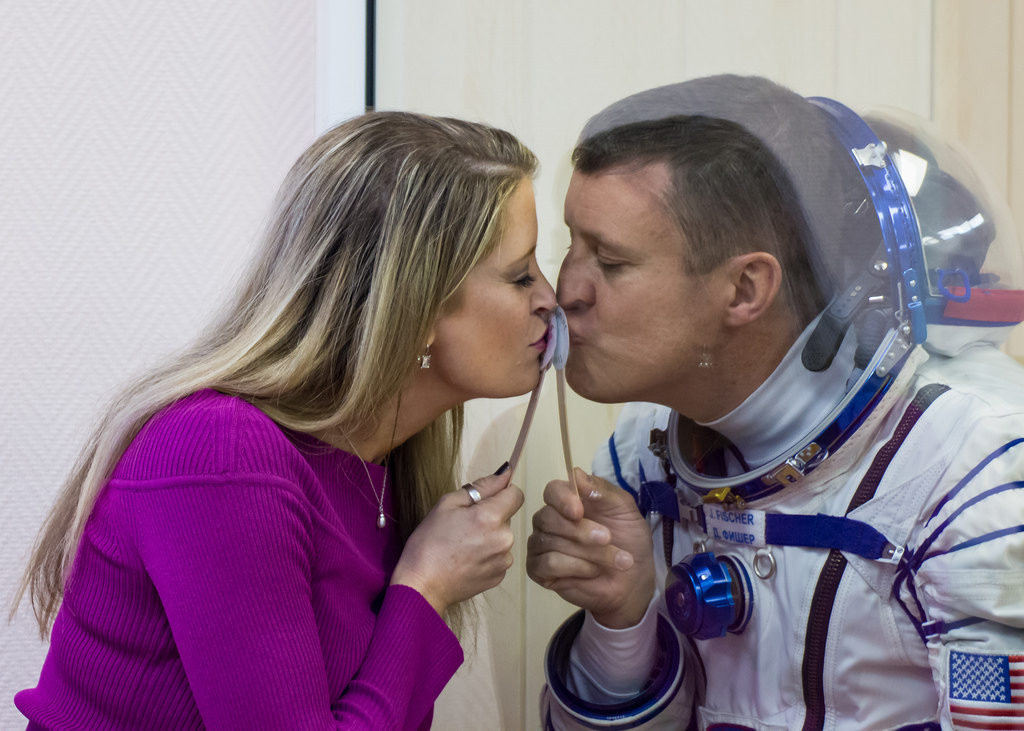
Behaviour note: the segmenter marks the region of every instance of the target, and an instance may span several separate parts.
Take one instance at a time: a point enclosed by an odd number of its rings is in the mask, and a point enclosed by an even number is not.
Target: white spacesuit
[[[808,326],[772,375],[733,412],[712,424],[695,425],[662,405],[625,405],[613,436],[594,459],[594,473],[632,492],[651,527],[659,591],[639,626],[609,631],[580,611],[557,631],[547,652],[541,717],[551,729],[886,729],[1024,729],[1024,369],[997,348],[1011,326],[1023,319],[1019,262],[997,261],[1016,252],[1016,241],[965,170],[939,150],[942,145],[902,117],[860,117],[829,100],[814,101],[830,114],[878,209],[886,245],[874,274],[887,270],[873,303],[859,299],[858,312],[839,311],[843,297],[860,297],[865,279],[852,275],[828,311]],[[808,368],[808,351],[824,329],[834,342],[826,359]],[[883,326],[872,335],[863,312],[874,307]],[[971,214],[952,211],[966,196]],[[642,671],[640,687],[622,678]],[[948,197],[928,201],[938,185]]]

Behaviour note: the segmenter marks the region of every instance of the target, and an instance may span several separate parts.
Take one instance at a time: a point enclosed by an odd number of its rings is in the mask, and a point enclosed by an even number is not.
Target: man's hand
[[[605,480],[589,475],[577,468],[574,472],[579,491],[578,497],[569,482],[559,480],[548,483],[544,493],[545,506],[533,516],[533,531],[528,542],[527,573],[538,584],[554,591],[571,603],[589,611],[601,625],[615,629],[633,626],[641,620],[654,594],[655,576],[650,529],[629,494]]]

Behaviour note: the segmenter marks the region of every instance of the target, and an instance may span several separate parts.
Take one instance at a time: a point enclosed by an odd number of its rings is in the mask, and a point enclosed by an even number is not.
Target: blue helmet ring
[[[875,211],[887,256],[888,276],[891,286],[890,296],[897,305],[896,316],[902,325],[909,326],[914,344],[923,343],[927,336],[922,280],[925,268],[922,252],[920,231],[911,198],[895,165],[887,153],[885,145],[863,119],[847,107],[831,99],[816,97],[808,100],[826,111],[834,122],[834,132],[849,152],[863,179]]]

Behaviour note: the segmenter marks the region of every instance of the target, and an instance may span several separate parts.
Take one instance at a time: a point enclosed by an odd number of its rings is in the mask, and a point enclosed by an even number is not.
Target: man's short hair
[[[783,295],[802,328],[824,309],[831,286],[818,280],[807,251],[812,244],[810,231],[791,180],[782,165],[759,139],[735,122],[702,116],[680,115],[613,127],[581,141],[574,150],[572,160],[576,171],[591,176],[619,168],[636,168],[658,163],[668,166],[672,189],[664,191],[666,209],[678,226],[684,241],[683,264],[688,272],[699,275],[709,273],[733,256],[761,250],[776,256],[783,270]]]

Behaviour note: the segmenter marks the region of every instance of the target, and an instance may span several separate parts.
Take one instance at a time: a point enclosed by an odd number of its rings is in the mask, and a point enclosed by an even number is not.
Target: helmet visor
[[[929,122],[901,110],[883,109],[864,114],[864,119],[883,142],[909,194],[919,229],[925,273],[925,311],[928,324],[986,326],[1006,326],[1024,321],[1024,258],[1018,244],[1011,216],[1002,196],[983,175],[980,168],[962,146],[943,139]]]

